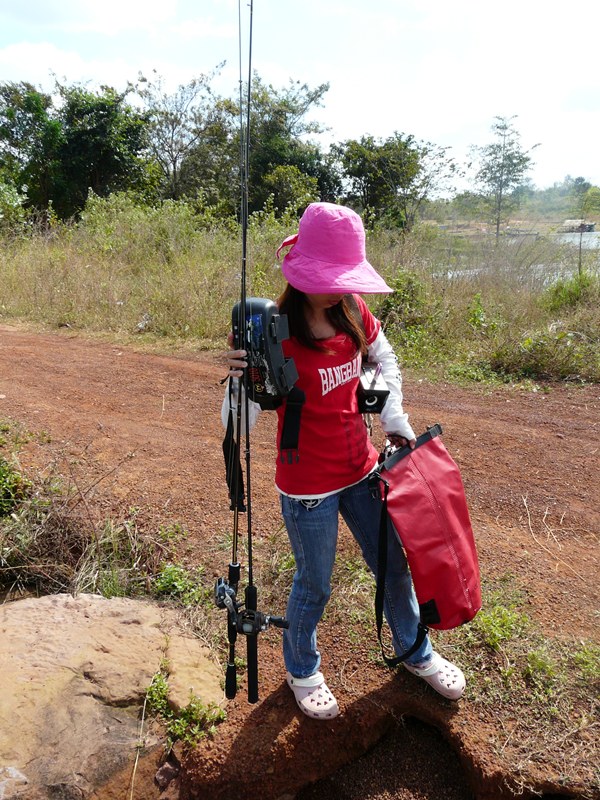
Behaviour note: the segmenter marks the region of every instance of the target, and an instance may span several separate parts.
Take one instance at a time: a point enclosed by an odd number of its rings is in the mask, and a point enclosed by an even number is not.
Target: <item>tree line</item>
[[[77,220],[91,192],[101,198],[122,190],[133,193],[141,203],[155,204],[165,200],[185,200],[200,208],[210,208],[217,218],[236,217],[240,204],[240,100],[218,96],[212,86],[221,65],[214,72],[197,77],[169,94],[159,76],[141,77],[121,92],[105,85],[94,91],[79,84],[66,85],[56,81],[52,95],[26,82],[0,82],[0,224],[25,216],[41,219]],[[310,118],[330,88],[327,82],[312,88],[295,80],[278,90],[255,74],[250,88],[249,151],[250,212],[260,211],[269,204],[275,214],[298,213],[310,202],[318,199],[349,204],[363,215],[366,224],[410,229],[423,211],[442,195],[452,195],[454,181],[465,174],[448,149],[397,131],[384,139],[367,135],[333,144],[326,151],[314,138],[324,130]],[[495,226],[497,236],[508,214],[536,193],[527,180],[534,148],[524,149],[512,118],[496,117],[492,126],[492,143],[472,150],[478,165],[473,176],[474,190],[454,195],[451,202],[464,214],[482,217]],[[583,179],[566,178],[562,189],[581,206],[592,185]]]

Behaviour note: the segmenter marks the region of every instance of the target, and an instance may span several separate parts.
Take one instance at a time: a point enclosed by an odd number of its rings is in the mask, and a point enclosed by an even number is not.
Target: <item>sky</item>
[[[600,3],[596,0],[574,0],[560,4],[551,0],[321,0],[253,0],[251,58],[249,48],[250,0],[245,0],[195,0],[4,0],[0,6],[0,82],[27,81],[48,92],[56,79],[65,84],[85,84],[91,89],[107,84],[120,91],[141,74],[160,77],[169,92],[226,62],[211,85],[223,96],[239,96],[240,57],[244,79],[250,65],[265,83],[282,90],[292,80],[314,87],[326,82],[331,84],[321,107],[308,116],[328,129],[319,141],[322,145],[368,135],[383,139],[397,132],[443,147],[462,165],[468,161],[471,148],[492,143],[495,117],[511,118],[524,151],[538,145],[531,154],[534,164],[528,175],[539,190],[572,176],[600,185]]]

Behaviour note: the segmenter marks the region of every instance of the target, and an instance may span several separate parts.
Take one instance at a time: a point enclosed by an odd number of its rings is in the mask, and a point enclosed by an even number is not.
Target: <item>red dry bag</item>
[[[382,500],[375,608],[378,634],[380,641],[383,616],[383,596],[387,558],[387,528],[389,519],[405,550],[420,610],[419,634],[413,646],[405,653],[392,659],[384,655],[385,662],[392,666],[406,659],[419,648],[429,628],[450,629],[472,620],[481,607],[480,578],[476,548],[460,471],[439,437],[442,432],[441,425],[434,425],[417,438],[415,449],[404,447],[395,451],[381,462],[369,479],[372,492]]]

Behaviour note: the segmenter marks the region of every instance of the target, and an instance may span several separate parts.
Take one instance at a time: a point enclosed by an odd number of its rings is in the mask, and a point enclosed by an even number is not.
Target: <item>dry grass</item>
[[[47,233],[0,243],[0,320],[19,320],[50,327],[71,327],[91,334],[137,340],[137,346],[171,349],[189,346],[209,348],[220,347],[230,327],[231,309],[240,294],[241,236],[235,224],[214,223],[183,204],[167,203],[157,209],[138,208],[125,196],[116,195],[104,200],[94,198],[77,227],[60,226]],[[404,365],[455,380],[515,380],[539,377],[597,380],[600,375],[598,302],[579,303],[575,308],[551,308],[541,302],[550,282],[577,269],[577,249],[559,244],[554,235],[495,239],[482,233],[448,232],[436,226],[423,225],[407,236],[390,230],[368,233],[367,250],[371,261],[392,286],[402,285],[395,315],[389,316],[387,333],[398,348]],[[295,219],[277,220],[267,212],[254,216],[248,233],[247,294],[277,298],[285,283],[274,257],[281,240],[298,227]],[[417,317],[406,317],[406,306],[415,300],[406,291],[407,275],[419,286],[422,295]],[[598,268],[598,251],[585,251],[583,269],[594,277]],[[381,313],[382,297],[369,296],[368,301],[375,312]]]
[[[136,509],[130,509],[127,514],[107,519],[100,518],[94,503],[94,491],[98,484],[118,471],[120,464],[93,481],[86,482],[73,456],[60,456],[40,474],[24,476],[14,453],[10,454],[11,442],[5,434],[4,444],[0,446],[0,457],[7,469],[0,471],[0,492],[6,498],[0,510],[0,593],[10,599],[29,592],[37,595],[66,592],[74,594],[82,592],[99,593],[109,597],[147,594],[152,592],[155,580],[170,552],[169,542],[155,532],[149,533],[140,526]],[[3,427],[8,434],[17,427],[4,420]]]

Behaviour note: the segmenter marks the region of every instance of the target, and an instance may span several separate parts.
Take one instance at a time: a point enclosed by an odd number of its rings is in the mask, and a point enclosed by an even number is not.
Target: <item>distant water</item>
[[[600,231],[594,231],[596,232],[576,233],[568,233],[558,234],[557,237],[558,241],[579,247],[581,237],[581,243],[582,249],[596,249],[600,248]]]

